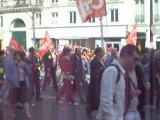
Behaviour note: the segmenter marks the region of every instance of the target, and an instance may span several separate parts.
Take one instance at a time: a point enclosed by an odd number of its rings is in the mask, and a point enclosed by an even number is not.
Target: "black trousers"
[[[49,68],[50,70],[50,76],[48,76],[48,69],[47,71],[48,68],[45,68],[45,77],[43,85],[44,88],[46,88],[47,83],[51,82],[49,81],[52,80],[53,85],[55,89],[55,91],[58,91],[57,82],[56,72],[56,68],[55,67],[51,67]]]
[[[36,98],[39,98],[40,94],[40,81],[39,77],[40,79],[40,74],[39,70],[32,70],[32,83],[33,95],[36,95]]]

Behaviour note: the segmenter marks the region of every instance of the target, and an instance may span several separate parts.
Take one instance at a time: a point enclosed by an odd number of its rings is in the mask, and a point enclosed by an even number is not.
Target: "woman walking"
[[[8,74],[10,74],[12,77],[11,76],[9,80],[8,78],[9,87],[9,91],[8,96],[7,98],[10,104],[11,110],[11,117],[14,118],[16,117],[14,113],[15,111],[15,104],[18,102],[22,103],[24,105],[25,113],[26,111],[26,116],[28,119],[32,119],[32,117],[30,111],[30,104],[29,106],[30,100],[30,96],[29,92],[30,84],[29,78],[31,71],[28,65],[25,61],[24,54],[21,52],[15,52],[13,55],[13,59],[12,68],[7,68],[10,69],[11,69]]]
[[[62,96],[66,95],[67,101],[70,103],[74,103],[72,104],[78,105],[78,104],[75,100],[73,96],[73,88],[72,81],[74,80],[73,73],[73,66],[70,56],[71,58],[71,50],[72,52],[71,48],[68,47],[64,47],[63,51],[63,55],[61,59],[61,62],[60,67],[63,74],[63,85],[60,91],[57,96],[57,99],[58,103],[63,103],[62,98],[61,100]]]

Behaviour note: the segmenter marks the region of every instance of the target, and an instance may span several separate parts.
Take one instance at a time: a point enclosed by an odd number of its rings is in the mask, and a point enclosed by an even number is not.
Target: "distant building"
[[[47,30],[54,43],[56,48],[63,42],[68,43],[73,46],[76,45],[93,49],[97,46],[101,46],[101,38],[100,23],[99,18],[91,19],[86,23],[82,23],[80,17],[76,4],[76,0],[31,0],[32,2],[29,0],[1,0],[0,6],[0,34],[3,32],[3,37],[0,36],[0,40],[2,40],[3,47],[6,47],[9,43],[10,39],[12,35],[19,40],[22,45],[27,49],[32,46],[36,45],[37,48],[40,45],[43,38],[46,30]],[[139,16],[135,15],[137,2],[135,5],[135,0],[107,0],[107,17],[103,17],[103,35],[106,45],[110,44],[118,50],[126,44],[126,40],[127,34],[130,30],[135,21],[135,19],[139,21]],[[146,24],[142,24],[141,27],[145,29],[139,32],[139,34],[143,33],[148,30],[148,26]],[[141,16],[140,20],[143,22],[142,20],[146,16]],[[34,13],[34,20],[32,18]]]

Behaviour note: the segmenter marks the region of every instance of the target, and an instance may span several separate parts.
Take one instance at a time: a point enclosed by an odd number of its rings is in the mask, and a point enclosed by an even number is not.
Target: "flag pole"
[[[105,43],[103,33],[103,24],[102,19],[104,18],[100,17],[99,19],[100,21],[100,25],[101,37],[101,44],[103,49],[105,50]]]

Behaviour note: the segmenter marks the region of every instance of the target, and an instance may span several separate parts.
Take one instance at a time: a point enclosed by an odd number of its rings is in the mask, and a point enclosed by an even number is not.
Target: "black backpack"
[[[100,86],[101,84],[102,76],[105,70],[106,69],[109,67],[113,66],[117,69],[118,73],[116,81],[116,85],[119,81],[120,79],[120,67],[119,69],[118,65],[114,64],[111,64],[106,68],[100,71]],[[97,92],[99,92],[99,96],[97,102],[98,107],[100,103],[100,90]],[[115,99],[114,97],[113,99]]]

